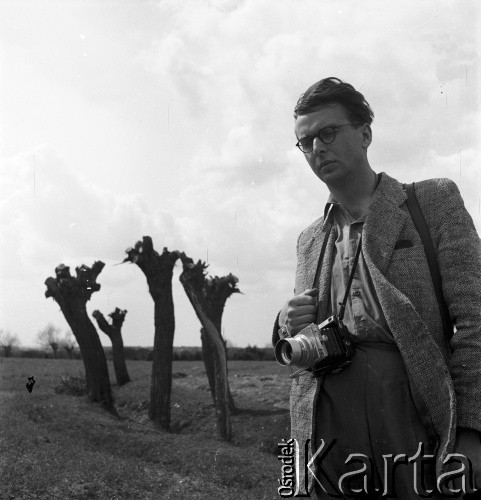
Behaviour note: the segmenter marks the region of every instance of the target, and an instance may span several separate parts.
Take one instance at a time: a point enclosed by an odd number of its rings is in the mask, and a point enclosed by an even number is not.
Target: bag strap
[[[453,330],[448,308],[443,295],[442,286],[442,280],[436,253],[428,226],[422,212],[416,196],[414,187],[415,183],[410,184],[403,184],[403,189],[406,191],[407,197],[406,203],[417,231],[421,238],[426,256],[436,297],[442,320],[445,336],[449,341],[453,334]]]

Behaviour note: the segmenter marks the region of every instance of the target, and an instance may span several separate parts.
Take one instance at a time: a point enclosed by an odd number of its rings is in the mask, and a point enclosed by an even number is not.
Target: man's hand
[[[316,320],[318,306],[317,302],[317,298],[319,291],[317,288],[305,290],[302,294],[297,295],[291,298],[285,305],[281,311],[279,318],[279,325],[281,326],[286,325],[289,333],[293,336],[310,324],[315,322]]]

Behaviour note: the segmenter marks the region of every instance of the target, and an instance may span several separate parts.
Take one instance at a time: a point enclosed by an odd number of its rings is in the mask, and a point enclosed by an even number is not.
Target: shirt
[[[394,340],[390,331],[383,313],[364,259],[362,250],[354,274],[344,314],[343,321],[350,333],[356,336],[361,340],[394,343]],[[326,206],[325,215],[332,205],[331,214],[332,228],[336,235],[330,292],[330,309],[332,314],[339,314],[340,304],[343,300],[362,231],[364,222],[364,217],[354,220],[348,212],[338,203],[331,196]]]

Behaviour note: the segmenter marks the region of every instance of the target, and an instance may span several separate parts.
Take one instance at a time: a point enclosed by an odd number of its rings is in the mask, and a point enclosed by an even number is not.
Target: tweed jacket
[[[439,443],[436,461],[437,474],[441,473],[444,457],[453,451],[457,426],[481,430],[481,250],[479,238],[455,183],[447,179],[433,179],[416,183],[416,195],[429,228],[438,258],[444,296],[456,331],[450,341],[444,337],[442,322],[423,246],[406,205],[406,194],[399,182],[382,172],[380,182],[372,197],[363,228],[362,252],[386,320],[402,356],[412,387],[425,411]],[[298,439],[301,452],[307,439],[314,441],[313,428],[317,398],[321,380],[310,376],[301,376],[293,380],[290,399],[291,423],[291,437]],[[326,236],[326,229],[321,216],[300,234],[297,245],[297,262],[295,294],[299,294],[312,286],[321,247]],[[330,232],[319,278],[318,323],[326,318],[334,252],[335,234]],[[394,250],[397,240],[410,239],[414,246]]]

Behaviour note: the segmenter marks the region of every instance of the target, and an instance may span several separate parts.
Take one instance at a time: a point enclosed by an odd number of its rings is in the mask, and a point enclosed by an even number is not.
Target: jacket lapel
[[[381,180],[371,200],[364,224],[363,235],[363,253],[368,255],[370,259],[383,275],[386,273],[396,242],[408,216],[408,214],[400,208],[406,199],[406,195],[400,183],[382,172]]]

